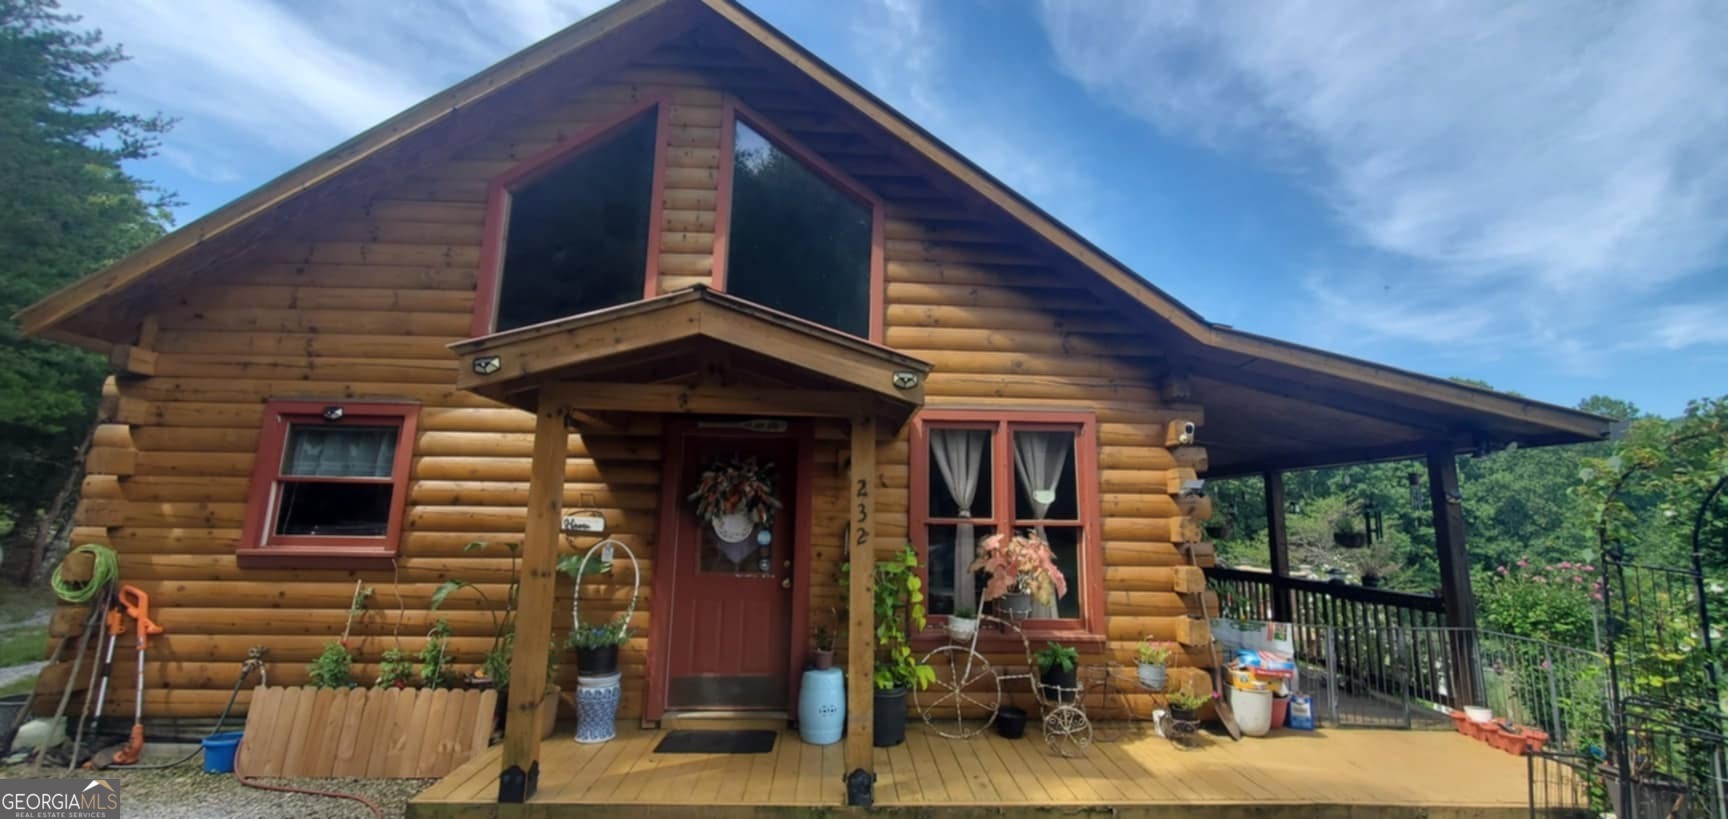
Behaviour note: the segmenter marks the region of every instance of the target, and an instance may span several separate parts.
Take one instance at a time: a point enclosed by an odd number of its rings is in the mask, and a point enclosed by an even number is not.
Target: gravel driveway
[[[371,819],[373,813],[354,801],[262,790],[243,786],[233,775],[204,774],[197,760],[189,764],[174,769],[151,771],[127,771],[114,768],[104,774],[121,779],[122,814],[129,817],[172,817],[176,819],[226,819],[234,817],[317,819]],[[405,779],[352,780],[348,779],[289,780],[271,779],[259,781],[360,794],[378,803],[388,819],[402,818],[407,800],[437,780]],[[23,778],[28,776],[26,765],[0,767],[0,778]],[[70,777],[94,778],[94,772],[43,771],[46,778]]]

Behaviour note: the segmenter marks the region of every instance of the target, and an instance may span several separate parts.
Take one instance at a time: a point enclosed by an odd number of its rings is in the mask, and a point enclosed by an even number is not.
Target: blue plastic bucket
[[[202,740],[201,744],[204,751],[204,770],[208,773],[233,773],[237,747],[244,733],[238,731],[214,734]]]

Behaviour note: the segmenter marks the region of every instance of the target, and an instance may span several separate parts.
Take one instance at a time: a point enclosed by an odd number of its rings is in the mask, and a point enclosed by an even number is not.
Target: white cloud
[[[1360,247],[1360,256],[1316,272],[1308,284],[1317,306],[1336,319],[1364,315],[1369,333],[1412,339],[1474,339],[1541,350],[1564,364],[1584,360],[1593,339],[1624,325],[1628,309],[1665,310],[1702,277],[1721,274],[1728,237],[1728,94],[1728,5],[1708,0],[1655,0],[1646,3],[1346,2],[1233,3],[1044,0],[1042,21],[1061,68],[1100,100],[1142,118],[1167,134],[1267,164],[1314,188]],[[1683,334],[1694,343],[1725,343],[1719,332]],[[1640,344],[1674,343],[1663,335],[1634,340]]]
[[[865,0],[857,5],[849,26],[858,69],[854,76],[891,105],[981,167],[1058,216],[1076,223],[1084,221],[1093,193],[1055,147],[1063,135],[1045,130],[1045,124],[1007,113],[995,101],[954,93],[955,78],[974,69],[950,63],[944,56],[954,51],[948,35],[925,0]]]
[[[114,69],[108,83],[130,110],[161,111],[184,121],[173,140],[178,156],[170,160],[198,177],[223,177],[246,154],[268,153],[299,160],[359,133],[454,82],[605,5],[605,0],[490,0],[460,4],[312,2],[277,3],[266,0],[68,0],[67,11],[84,16],[83,25],[103,29],[106,41],[123,44],[133,60]]]

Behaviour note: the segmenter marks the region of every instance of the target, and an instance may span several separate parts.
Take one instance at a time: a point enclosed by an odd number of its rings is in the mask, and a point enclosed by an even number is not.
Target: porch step
[[[785,711],[668,711],[662,717],[660,725],[662,730],[767,730],[780,731],[788,728],[790,717]]]

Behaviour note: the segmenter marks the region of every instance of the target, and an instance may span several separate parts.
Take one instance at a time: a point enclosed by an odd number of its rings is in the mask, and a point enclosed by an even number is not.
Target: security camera
[[[1196,439],[1196,425],[1193,421],[1180,420],[1170,422],[1167,427],[1166,446],[1184,446],[1193,444]]]

